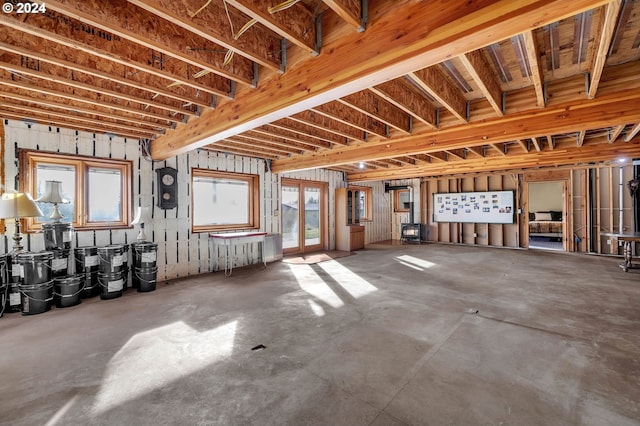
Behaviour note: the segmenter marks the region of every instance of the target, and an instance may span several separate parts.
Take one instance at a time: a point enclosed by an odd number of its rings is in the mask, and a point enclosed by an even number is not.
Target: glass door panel
[[[283,250],[291,251],[293,252],[298,251],[300,245],[299,232],[300,215],[299,208],[299,186],[288,186],[282,185],[282,200],[281,204],[282,220],[282,238]]]
[[[321,242],[321,228],[320,224],[321,200],[321,188],[317,187],[304,187],[304,219],[305,223],[304,242],[305,249],[311,246],[320,246]]]

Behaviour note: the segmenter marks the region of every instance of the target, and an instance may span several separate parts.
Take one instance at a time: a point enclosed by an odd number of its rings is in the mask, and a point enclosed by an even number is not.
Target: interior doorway
[[[325,247],[327,208],[327,184],[322,182],[304,181],[283,178],[281,188],[281,212],[283,244],[283,254],[304,253],[321,250]]]
[[[528,196],[528,234],[529,238],[528,245],[531,249],[566,251],[566,222],[567,180],[551,181],[528,182],[527,192]]]

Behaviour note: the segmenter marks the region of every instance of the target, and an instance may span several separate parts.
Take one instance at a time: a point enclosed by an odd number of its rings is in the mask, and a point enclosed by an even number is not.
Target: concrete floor
[[[258,266],[237,269],[229,279],[218,273],[164,283],[154,293],[127,292],[123,298],[106,301],[90,299],[77,306],[28,317],[10,313],[0,320],[0,423],[4,425],[385,425],[568,425],[640,425],[640,269],[623,273],[617,266],[618,259],[539,251],[525,251],[444,245],[373,246],[350,256],[313,265],[270,264],[266,270]]]

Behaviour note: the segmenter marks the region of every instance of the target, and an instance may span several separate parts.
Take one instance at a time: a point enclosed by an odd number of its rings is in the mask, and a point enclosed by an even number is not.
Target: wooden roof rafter
[[[252,18],[236,10],[227,15],[224,6],[217,2],[208,3],[206,7],[192,10],[182,2],[167,0],[127,0],[128,2],[159,16],[205,39],[261,65],[276,71],[280,70],[282,62],[280,37],[260,24],[253,25],[238,37],[239,32]],[[231,24],[236,33],[232,34]]]
[[[485,97],[498,116],[503,116],[502,96],[502,92],[500,84],[497,79],[482,51],[483,50],[476,50],[459,56],[459,58],[469,73],[470,73]]]
[[[640,133],[640,122],[639,122],[633,126],[628,132],[623,139],[624,142],[628,142],[632,141],[633,138]]]
[[[129,43],[126,50],[108,40],[109,36],[105,38],[92,36],[88,33],[83,31],[71,31],[72,26],[53,26],[54,20],[50,20],[37,15],[30,15],[28,23],[12,17],[18,14],[0,14],[0,24],[26,33],[82,52],[91,55],[148,73],[167,80],[167,87],[177,84],[186,85],[205,92],[231,98],[231,86],[230,81],[212,73],[196,80],[193,76],[187,77],[190,67],[169,57],[155,56],[149,49]],[[74,23],[69,24],[83,27],[80,22]],[[141,58],[148,58],[148,62],[142,62]],[[90,45],[90,41],[96,42]]]
[[[384,98],[379,96],[372,91],[368,90],[364,90],[339,99],[338,101],[354,109],[398,130],[403,133],[407,134],[411,133],[411,120],[408,114]]]
[[[437,100],[439,102],[461,122],[467,122],[466,100],[459,90],[455,87],[438,67],[434,66],[415,71],[408,74],[411,80]]]
[[[118,44],[128,46],[138,45],[199,68],[195,72],[205,70],[236,82],[251,85],[254,79],[252,61],[240,56],[234,57],[229,65],[224,65],[225,49],[196,34],[180,32],[179,26],[132,4],[128,4],[126,0],[110,0],[106,2],[98,0],[52,0],[47,2],[47,9],[69,16],[110,34],[114,38],[120,39]],[[126,15],[121,12],[126,9]]]
[[[11,28],[4,28],[0,35],[0,49],[21,56],[21,60],[25,60],[26,64],[22,65],[21,69],[32,61],[53,65],[65,69],[74,73],[74,77],[79,79],[86,75],[110,82],[119,87],[122,86],[148,93],[149,99],[154,100],[161,98],[178,101],[184,104],[195,105],[203,107],[210,107],[214,102],[216,96],[205,92],[200,92],[190,87],[183,86],[173,87],[158,84],[156,80],[149,82],[139,78],[147,74],[123,65],[121,72],[113,71],[114,66],[109,66],[109,61],[103,58],[67,52],[64,56],[72,58],[70,59],[54,56],[59,50],[53,42],[39,38],[30,34],[20,34],[14,29],[17,36],[13,36]]]
[[[602,77],[602,73],[606,63],[607,54],[610,48],[622,2],[622,0],[613,0],[606,5],[605,8],[603,23],[597,49],[591,71],[591,75],[589,89],[587,95],[590,99],[595,97]]]
[[[614,143],[618,138],[623,131],[626,126],[625,124],[616,126],[610,130],[610,134],[608,136],[608,142],[610,143]]]
[[[224,0],[230,5],[256,20],[272,31],[301,48],[314,55],[318,55],[320,46],[317,46],[317,40],[316,19],[319,17],[313,16],[302,4],[297,3],[283,10],[272,13],[268,10],[273,6],[273,2],[269,0]]]
[[[432,128],[436,128],[436,107],[429,102],[425,102],[424,98],[413,89],[410,85],[405,82],[405,79],[396,79],[371,87],[369,90],[388,101],[411,116]]]

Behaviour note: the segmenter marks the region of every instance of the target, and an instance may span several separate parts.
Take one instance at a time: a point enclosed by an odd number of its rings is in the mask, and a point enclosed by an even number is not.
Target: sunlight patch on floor
[[[228,323],[207,331],[199,331],[180,321],[168,325],[134,335],[111,359],[105,369],[102,383],[92,410],[94,414],[100,414],[141,396],[157,390],[181,378],[192,374],[232,354],[238,320]]]
[[[406,266],[408,266],[414,269],[420,270],[429,269],[437,264],[412,256],[408,255],[403,255],[395,257],[398,262]]]
[[[361,277],[343,265],[334,260],[318,263],[318,266],[328,274],[353,297],[357,299],[378,290],[377,288]]]
[[[310,265],[298,264],[289,264],[288,266],[296,279],[300,288],[320,301],[325,303],[334,308],[338,308],[344,306],[344,302],[340,298],[324,281],[313,269]]]

